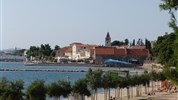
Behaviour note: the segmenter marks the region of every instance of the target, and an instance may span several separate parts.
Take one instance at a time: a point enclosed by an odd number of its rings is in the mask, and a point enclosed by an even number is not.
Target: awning
[[[127,62],[118,60],[108,59],[103,62],[107,64],[108,63],[113,63],[126,65],[132,65],[132,63]]]

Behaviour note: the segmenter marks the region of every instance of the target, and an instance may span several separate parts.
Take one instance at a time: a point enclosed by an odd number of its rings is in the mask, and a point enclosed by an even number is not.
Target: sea
[[[137,71],[142,70],[144,69],[129,68],[125,68],[107,67],[98,67],[80,66],[26,66],[22,63],[24,62],[0,62],[0,69],[25,69],[40,69],[57,70],[67,70],[63,72],[55,72],[37,71],[0,71],[0,78],[5,77],[9,80],[23,80],[25,82],[25,86],[27,86],[32,82],[35,80],[39,79],[44,80],[46,84],[60,80],[67,80],[73,83],[77,80],[85,77],[86,73],[87,72],[65,72],[69,70],[74,70],[74,71],[78,70],[78,71],[82,70],[86,71],[89,70],[90,67],[92,70],[101,69],[105,71],[112,70],[127,70],[132,71],[137,70]]]
[[[73,84],[74,84],[76,80],[84,78],[87,72],[67,72],[67,70],[83,70],[85,71],[89,70],[90,67],[92,70],[101,69],[105,71],[112,70],[122,70],[137,71],[141,71],[144,69],[129,68],[125,68],[107,67],[99,67],[81,66],[26,66],[22,63],[24,62],[0,62],[0,69],[33,69],[40,69],[57,70],[66,70],[65,72],[58,72],[36,71],[0,71],[0,78],[2,79],[4,77],[11,81],[14,80],[23,80],[24,82],[24,90],[27,89],[27,88],[33,81],[38,79],[46,81],[45,82],[45,84],[47,84],[58,81],[59,80],[63,80],[70,81],[72,85]],[[50,100],[49,98],[48,100]]]

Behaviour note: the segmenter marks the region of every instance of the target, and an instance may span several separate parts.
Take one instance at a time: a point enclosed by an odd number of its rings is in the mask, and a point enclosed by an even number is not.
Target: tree
[[[107,93],[110,87],[111,77],[110,72],[107,72],[103,75],[102,80],[102,84],[103,82],[102,86],[104,89],[104,100],[109,100],[107,99],[111,96],[107,96],[108,93]]]
[[[151,48],[152,50],[151,43],[148,39],[145,39],[145,48],[149,50],[150,53],[152,53]]]
[[[111,45],[114,46],[121,46],[126,44],[122,41],[121,41],[116,40],[112,42]]]
[[[65,81],[61,80],[63,81],[60,80],[59,81],[51,83],[50,85],[49,83],[47,90],[48,90],[48,94],[50,97],[54,97],[56,100],[60,99],[61,96],[65,97],[69,97],[67,96],[71,93],[72,89],[70,83],[70,82]]]
[[[28,55],[34,57],[36,57],[40,55],[39,52],[39,47],[34,46],[30,46],[30,48],[27,52]]]
[[[22,91],[24,88],[23,89],[24,82],[21,80],[9,81],[8,82],[6,78],[3,78],[0,84],[0,95],[1,93],[0,99],[3,100],[24,100],[23,95],[24,95]]]
[[[90,86],[92,93],[91,91],[92,95],[92,100],[95,100],[96,97],[96,100],[97,100],[97,89],[102,87],[102,77],[103,71],[99,69],[94,71],[91,70],[93,69],[89,69],[89,70],[86,75],[86,78],[88,82],[89,88]]]
[[[49,84],[47,89],[48,91],[48,93],[49,97],[53,97],[57,100],[58,100],[58,97],[59,99],[61,95],[62,97],[62,87],[56,82],[52,82],[54,83]]]
[[[135,39],[133,39],[132,47],[133,46],[135,46]]]
[[[127,39],[125,39],[125,45],[129,45],[129,40]]]
[[[27,89],[26,94],[26,99],[29,100],[46,100],[46,96],[47,90],[43,80],[37,80],[33,81]]]
[[[145,44],[143,42],[142,39],[139,38],[137,42],[137,45],[142,46]]]
[[[66,81],[62,81],[64,80],[60,81],[62,80],[58,81],[58,84],[61,86],[62,90],[62,96],[64,97],[68,97],[72,90],[72,88],[70,84],[70,82]]]
[[[74,96],[79,96],[78,95],[78,94],[82,96],[81,97],[82,99],[80,100],[84,100],[84,96],[90,96],[91,94],[87,84],[87,80],[85,79],[80,79],[76,81],[72,88],[73,90]],[[75,97],[75,99],[79,100],[80,99]],[[75,94],[76,94],[77,95],[75,95]]]
[[[55,46],[54,50],[58,50],[60,47],[61,46],[56,45]]]

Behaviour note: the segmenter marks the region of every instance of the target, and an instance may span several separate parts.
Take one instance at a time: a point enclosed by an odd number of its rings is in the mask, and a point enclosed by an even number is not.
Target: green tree
[[[144,44],[142,40],[142,39],[139,38],[137,42],[137,45],[143,46]]]
[[[135,39],[133,39],[132,47],[133,46],[135,46]]]
[[[145,39],[145,48],[149,50],[150,54],[152,52],[151,49],[152,49],[151,44],[151,42],[147,39]]]
[[[127,39],[125,39],[125,45],[129,45],[129,40]]]
[[[103,82],[102,86],[104,89],[104,100],[108,100],[110,96],[106,95],[108,94],[108,90],[109,90],[111,84],[110,83],[112,78],[110,74],[110,72],[107,72],[103,75],[102,80],[102,84]]]
[[[42,80],[36,80],[34,81],[33,81],[27,89],[26,95],[26,99],[29,100],[46,100],[46,95],[47,91],[46,87],[44,83],[46,83]]]
[[[56,100],[60,99],[61,96],[66,97],[68,97],[72,90],[70,83],[70,82],[65,81],[61,80],[60,80],[56,82],[54,82],[48,85],[48,89],[47,87],[48,92],[47,92],[50,97],[54,97]]]
[[[112,42],[111,45],[114,46],[121,46],[126,44],[122,41],[121,41],[116,40]]]
[[[56,82],[52,82],[54,83],[49,84],[47,89],[48,91],[48,93],[49,97],[53,97],[57,100],[58,100],[58,97],[59,99],[61,95],[62,97],[62,87]]]
[[[36,57],[40,55],[39,48],[39,47],[34,46],[30,46],[30,48],[27,52],[28,55],[34,57]]]
[[[178,79],[175,77],[174,76],[171,72],[172,69],[170,69],[170,66],[174,65],[176,68],[175,70],[178,74],[178,31],[177,20],[175,16],[176,10],[177,12],[178,4],[178,0],[160,0],[163,2],[160,4],[160,8],[163,10],[168,10],[171,17],[170,19],[169,26],[170,27],[174,30],[173,31],[171,34],[174,34],[175,38],[174,36],[175,39],[171,41],[167,41],[172,43],[169,43],[172,45],[170,46],[163,47],[165,46],[162,47],[165,49],[169,49],[167,50],[166,51],[167,55],[166,53],[165,55],[168,56],[167,54],[171,54],[172,55],[168,57],[170,57],[170,60],[165,61],[167,60],[165,60],[164,72],[166,73],[166,77],[172,81],[174,83],[178,85]],[[158,58],[164,59],[163,56],[161,56]],[[163,55],[165,54],[163,52],[162,55]]]
[[[89,69],[89,70],[86,75],[86,78],[88,82],[89,88],[90,86],[92,93],[91,91],[92,95],[92,100],[95,100],[96,97],[96,100],[97,100],[97,92],[98,88],[102,88],[102,77],[103,71],[99,69],[94,71],[91,70],[93,69]]]
[[[24,82],[21,80],[9,81],[8,82],[6,78],[3,78],[0,84],[0,93],[1,91],[0,95],[1,93],[0,99],[3,100],[24,100],[23,95],[24,95],[22,91],[24,88],[23,89]]]
[[[54,50],[58,50],[60,47],[61,46],[56,45],[55,46]]]
[[[84,96],[90,96],[91,94],[87,84],[87,80],[85,79],[80,79],[76,81],[72,88],[73,90],[74,95],[75,99],[79,100],[78,95],[78,94],[82,96],[81,97],[82,99],[80,100],[84,100]]]

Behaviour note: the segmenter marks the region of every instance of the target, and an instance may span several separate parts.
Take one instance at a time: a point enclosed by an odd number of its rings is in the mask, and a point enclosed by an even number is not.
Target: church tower
[[[109,33],[108,31],[105,39],[105,45],[106,47],[110,47],[111,45],[111,38]]]

